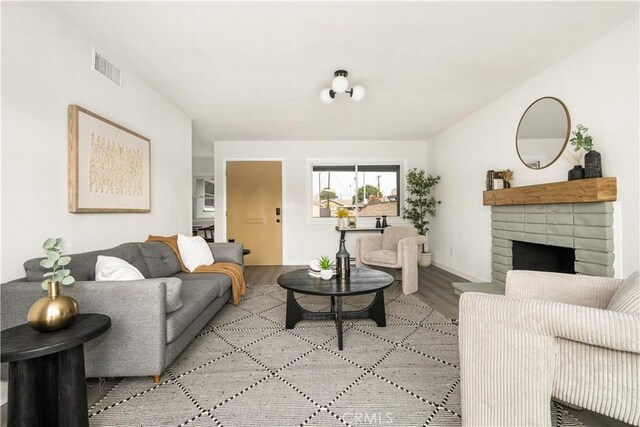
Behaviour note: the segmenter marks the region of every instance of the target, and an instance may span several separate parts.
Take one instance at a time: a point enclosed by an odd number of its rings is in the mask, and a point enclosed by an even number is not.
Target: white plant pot
[[[421,267],[427,267],[431,265],[432,263],[432,255],[429,251],[425,253],[421,253],[418,261],[418,265]]]
[[[339,218],[338,221],[338,227],[342,229],[347,228],[349,228],[349,218]]]
[[[331,279],[333,275],[333,271],[331,270],[321,270],[320,273],[322,279],[325,280],[329,280]]]

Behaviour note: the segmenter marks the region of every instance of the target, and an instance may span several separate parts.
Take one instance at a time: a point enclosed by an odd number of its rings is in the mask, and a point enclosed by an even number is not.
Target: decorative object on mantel
[[[569,181],[532,185],[500,190],[483,191],[483,205],[511,205],[550,204],[600,202],[613,201],[617,200],[617,181],[615,177],[607,177],[584,180]]]
[[[420,235],[426,236],[429,229],[429,224],[428,217],[436,217],[436,206],[442,203],[431,194],[432,189],[438,184],[441,178],[440,176],[425,175],[425,171],[413,168],[408,171],[406,178],[407,184],[407,194],[410,196],[406,198],[407,205],[404,210],[403,218],[409,220],[414,226]],[[426,250],[425,244],[423,244],[420,258],[418,264],[423,267],[431,265],[431,253]]]
[[[486,190],[493,190],[493,175],[494,171],[492,170],[488,170],[486,174],[485,182],[485,186]]]
[[[381,217],[376,217],[376,221],[375,228],[382,228],[381,221]]]
[[[150,189],[150,140],[113,122],[76,105],[70,105],[68,110],[69,130],[69,145],[68,210],[73,213],[114,212],[151,212]]]
[[[72,297],[59,295],[59,285],[71,285],[75,280],[71,275],[69,269],[65,268],[71,262],[71,257],[62,255],[63,249],[63,242],[61,238],[49,238],[41,245],[45,251],[46,257],[40,261],[40,266],[53,270],[44,274],[45,279],[41,284],[42,288],[48,291],[48,296],[42,298],[35,302],[28,312],[27,319],[29,325],[34,329],[40,332],[49,332],[65,328],[75,320],[79,313],[78,303]]]
[[[585,178],[598,178],[602,176],[601,154],[594,150],[592,150],[585,154]]]
[[[336,94],[343,93],[348,93],[351,98],[352,99],[357,102],[361,101],[365,95],[365,91],[363,87],[358,85],[354,86],[349,90],[347,90],[349,85],[347,78],[348,72],[344,70],[338,70],[334,72],[334,79],[332,80],[331,89],[326,88],[321,91],[320,97],[323,102],[328,104],[334,101]]]
[[[573,165],[573,169],[569,170],[568,175],[568,179],[569,181],[581,179],[584,179],[585,173],[584,168],[581,163],[582,154],[574,152],[580,150],[572,150],[568,148],[562,154],[563,158]]]
[[[388,226],[387,219],[387,215],[382,215],[382,220],[381,227],[383,228],[387,228]]]
[[[574,153],[583,150],[587,153],[584,156],[585,165],[582,178],[597,178],[602,177],[601,154],[593,149],[593,140],[592,136],[588,134],[588,128],[579,123],[574,131],[571,133],[575,136],[570,141],[572,146],[574,147]],[[581,178],[571,178],[578,175],[577,169],[575,166],[573,170],[569,171],[569,180]]]
[[[493,171],[492,189],[497,190],[505,188],[504,183],[502,176],[502,171]]]
[[[519,157],[526,166],[532,169],[543,169],[554,163],[561,155],[566,147],[570,132],[570,116],[567,108],[562,101],[554,97],[547,96],[534,101],[524,112],[519,122],[516,137],[516,149]]]
[[[354,216],[350,216],[349,219],[349,228],[356,228],[356,217]]]
[[[488,170],[485,183],[487,190],[499,190],[505,188],[509,188],[511,181],[513,178],[513,172],[507,169],[507,170],[500,171]]]
[[[580,165],[575,165],[572,169],[568,171],[568,181],[583,179],[585,178],[585,168]]]
[[[514,172],[509,169],[505,170],[501,172],[503,183],[504,181],[504,188],[510,188],[511,186],[511,182],[513,179],[513,173]]]
[[[338,227],[341,228],[348,228],[349,226],[349,215],[348,211],[344,208],[339,208],[336,213],[338,217]]]

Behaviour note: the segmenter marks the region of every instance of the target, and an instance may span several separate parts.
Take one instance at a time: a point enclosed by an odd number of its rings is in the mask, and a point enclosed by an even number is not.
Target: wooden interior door
[[[230,161],[226,163],[227,239],[243,243],[245,248],[251,250],[251,254],[244,257],[245,265],[282,265],[282,166],[280,161]]]

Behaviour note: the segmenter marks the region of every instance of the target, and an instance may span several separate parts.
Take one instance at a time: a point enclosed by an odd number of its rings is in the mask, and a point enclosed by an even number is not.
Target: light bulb
[[[358,85],[357,85],[352,88],[351,98],[357,102],[362,100],[363,99],[365,95],[365,91],[363,87]]]
[[[332,81],[332,89],[337,93],[342,93],[346,91],[348,87],[348,81],[346,77],[340,75],[335,77]]]
[[[331,90],[327,88],[326,88],[322,90],[320,94],[320,98],[322,101],[323,102],[328,104],[332,102],[333,102],[334,99],[331,96],[330,92]]]

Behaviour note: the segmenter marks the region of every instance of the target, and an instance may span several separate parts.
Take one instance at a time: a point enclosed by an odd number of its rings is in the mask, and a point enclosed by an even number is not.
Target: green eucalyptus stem
[[[39,262],[41,267],[53,269],[42,276],[46,279],[41,284],[42,288],[47,290],[49,282],[58,282],[64,285],[69,285],[75,282],[75,279],[72,277],[69,269],[65,268],[71,262],[71,257],[67,256],[63,256],[63,240],[60,238],[49,238],[43,243],[42,248],[44,249],[46,257]]]
[[[578,124],[575,131],[572,132],[573,137],[569,140],[574,148],[574,151],[578,151],[582,149],[586,152],[589,152],[593,150],[593,140],[592,136],[587,133],[589,129],[581,124]]]

